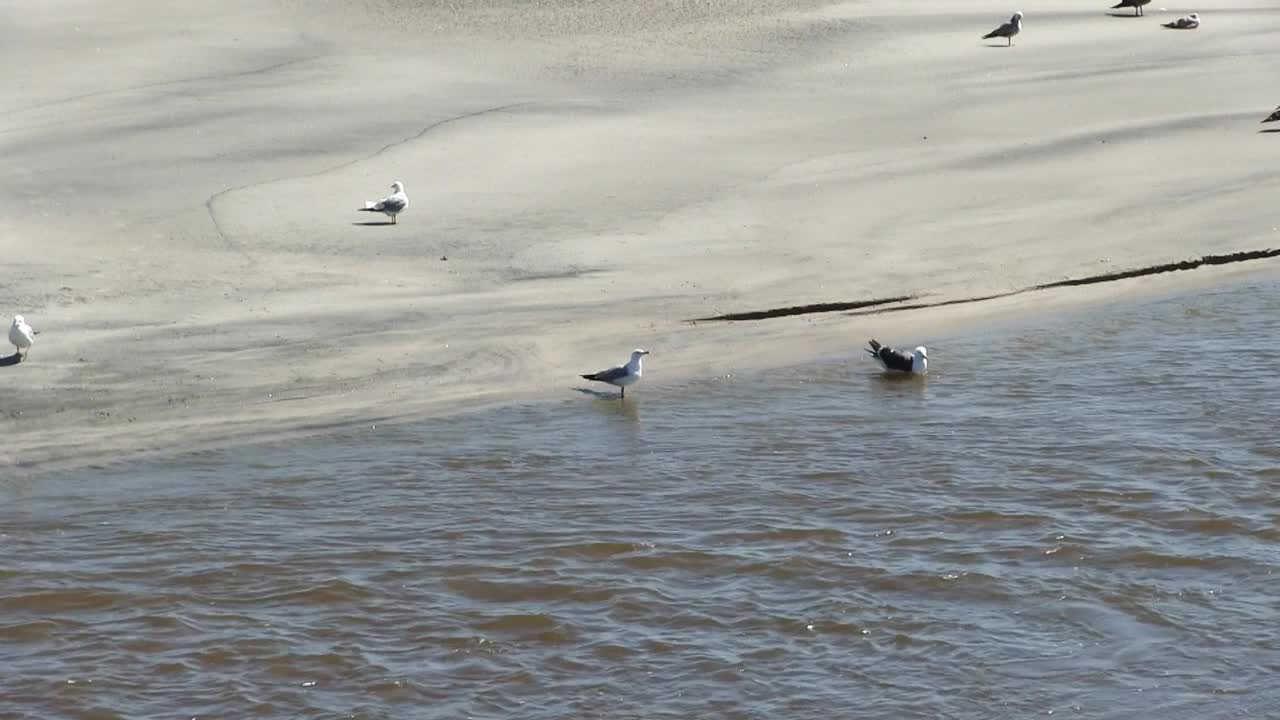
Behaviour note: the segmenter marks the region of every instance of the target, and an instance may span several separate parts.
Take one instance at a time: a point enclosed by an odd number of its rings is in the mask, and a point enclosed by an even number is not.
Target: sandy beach
[[[1041,313],[1071,298],[1103,300],[1130,287],[1094,286],[941,310],[853,316],[837,313],[734,323],[685,322],[724,313],[905,295],[944,301],[1196,257],[1280,246],[1280,137],[1257,123],[1280,102],[1280,11],[1266,1],[1148,6],[1145,18],[1112,17],[1108,4],[1055,1],[1022,8],[961,0],[913,2],[542,2],[366,0],[197,3],[0,2],[0,251],[0,313],[22,314],[41,332],[26,363],[0,368],[6,447],[0,474],[34,472],[161,452],[290,435],[570,392],[578,374],[623,361],[633,346],[650,348],[646,381],[782,363],[846,348],[854,364],[867,337],[914,345],[990,312]],[[411,204],[395,226],[355,208],[389,193],[392,180],[404,181]],[[1014,45],[978,39],[1020,9],[1027,15]],[[1159,25],[1196,10],[1204,21],[1197,31],[1167,31]]]

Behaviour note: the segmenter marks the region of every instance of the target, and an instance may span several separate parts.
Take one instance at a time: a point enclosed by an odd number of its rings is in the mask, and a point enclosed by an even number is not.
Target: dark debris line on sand
[[[1216,255],[1207,255],[1194,259],[1047,283],[1011,291],[982,296],[900,305],[895,303],[916,299],[916,295],[848,302],[808,304],[767,310],[733,313],[690,320],[689,323],[718,321],[758,320],[797,315],[855,310],[850,315],[867,315],[972,303],[1008,297],[1025,293],[1058,288],[1091,285],[1171,272],[1196,269],[1205,266],[1224,265],[1280,257],[1280,249],[1268,249]],[[896,305],[893,307],[878,307],[884,305]]]

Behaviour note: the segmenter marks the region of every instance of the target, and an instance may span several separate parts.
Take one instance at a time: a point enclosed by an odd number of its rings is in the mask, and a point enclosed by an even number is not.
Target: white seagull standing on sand
[[[1016,11],[1009,21],[981,38],[986,39],[1002,37],[1006,38],[1008,42],[1007,46],[1011,46],[1013,36],[1019,34],[1021,30],[1023,14],[1021,11]]]
[[[877,341],[873,339],[869,341],[868,352],[882,364],[886,370],[922,375],[926,374],[928,365],[927,350],[923,345],[915,348],[913,353],[896,350],[887,346],[883,346]]]
[[[391,186],[393,194],[377,201],[366,201],[365,206],[358,211],[380,212],[392,218],[392,224],[396,223],[397,215],[407,207],[408,200],[404,190],[404,184],[400,181],[395,181]]]
[[[1280,121],[1280,107],[1276,107],[1278,108],[1272,113],[1268,117],[1261,121],[1262,123],[1275,122]]]
[[[1130,7],[1134,8],[1135,16],[1140,16],[1144,14],[1142,7],[1151,2],[1151,0],[1120,0],[1119,4],[1112,6],[1112,9],[1118,9]]]
[[[650,352],[642,349],[637,349],[632,352],[630,359],[626,364],[604,370],[591,374],[581,374],[582,379],[604,382],[621,388],[621,397],[625,399],[625,388],[639,381],[642,375],[642,357]]]
[[[9,340],[17,349],[19,354],[25,357],[34,341],[34,336],[39,333],[34,330],[25,321],[23,315],[15,315],[8,335]]]
[[[1197,13],[1193,13],[1168,23],[1164,23],[1163,27],[1174,29],[1197,29],[1200,25],[1200,20]]]

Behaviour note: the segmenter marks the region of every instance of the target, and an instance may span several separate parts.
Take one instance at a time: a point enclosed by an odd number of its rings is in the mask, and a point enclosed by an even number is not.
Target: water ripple
[[[979,718],[1054,715],[1091,718],[1267,716],[1276,705],[1280,634],[1274,615],[1280,496],[1275,408],[1280,407],[1280,371],[1225,378],[1214,367],[1220,348],[1242,342],[1274,354],[1280,334],[1274,283],[1001,329],[996,336],[928,339],[939,369],[927,382],[887,381],[859,357],[674,388],[662,382],[659,362],[628,404],[571,399],[279,447],[244,448],[130,470],[100,471],[27,487],[0,506],[0,664],[0,717],[788,717]]]

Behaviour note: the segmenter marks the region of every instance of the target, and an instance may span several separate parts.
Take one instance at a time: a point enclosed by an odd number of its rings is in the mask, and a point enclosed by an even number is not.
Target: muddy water
[[[660,348],[626,404],[573,391],[552,402],[395,428],[371,427],[289,447],[251,447],[54,478],[0,491],[0,717],[715,718],[1271,717],[1280,703],[1280,328],[1280,284],[1257,283],[1004,327],[983,337],[928,338],[934,371],[926,381],[889,380],[852,353],[792,368],[673,386],[662,382]]]

